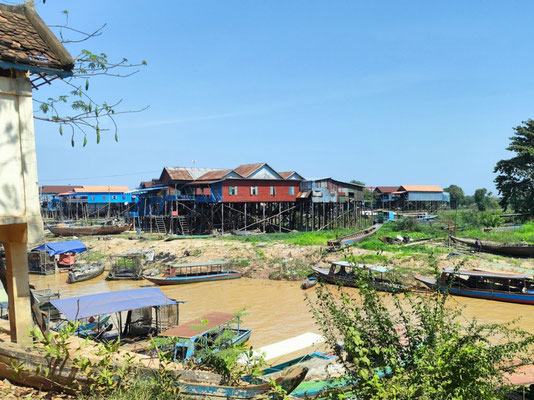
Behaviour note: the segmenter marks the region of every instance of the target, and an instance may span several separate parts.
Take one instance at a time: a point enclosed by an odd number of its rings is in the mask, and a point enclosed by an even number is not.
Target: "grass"
[[[353,233],[353,230],[343,229],[336,230],[330,230],[310,232],[296,232],[282,233],[262,234],[246,236],[224,236],[211,239],[214,240],[218,240],[235,241],[249,243],[286,243],[301,246],[322,245],[326,245],[327,241],[333,239]]]
[[[534,244],[534,222],[527,222],[518,229],[506,231],[497,231],[483,232],[479,229],[471,229],[462,231],[460,236],[474,238],[479,238],[482,240],[489,240],[499,242],[525,242]]]

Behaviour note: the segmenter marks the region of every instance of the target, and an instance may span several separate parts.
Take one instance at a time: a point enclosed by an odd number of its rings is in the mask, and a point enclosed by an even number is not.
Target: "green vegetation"
[[[336,230],[329,230],[309,232],[294,232],[284,233],[262,234],[255,234],[248,236],[224,236],[211,239],[212,240],[219,240],[236,241],[248,243],[270,243],[281,242],[300,246],[321,245],[325,246],[328,240],[335,239],[349,234],[354,232],[354,230],[344,229],[338,229]]]
[[[269,279],[276,280],[299,280],[307,276],[314,271],[310,268],[310,264],[307,260],[291,259],[287,259],[276,258],[269,260],[269,262],[273,268],[269,276]]]
[[[503,399],[511,389],[502,372],[513,370],[513,366],[532,361],[531,350],[534,336],[520,329],[516,325],[482,324],[474,320],[464,320],[460,309],[447,304],[448,294],[434,291],[426,295],[413,293],[401,296],[378,294],[370,282],[368,274],[363,270],[358,278],[360,290],[357,297],[342,289],[332,290],[326,285],[317,287],[317,300],[308,298],[309,304],[330,348],[334,351],[345,368],[348,387],[343,389],[358,399],[388,399],[409,400],[452,399],[458,400]],[[346,392],[325,394],[331,398],[347,398]]]
[[[534,222],[528,222],[517,229],[500,231],[483,232],[478,229],[473,229],[462,231],[461,236],[473,238],[479,238],[482,240],[488,240],[500,242],[521,242],[534,243]]]
[[[532,179],[534,162],[534,121],[529,119],[521,124],[524,124],[514,128],[514,135],[510,139],[510,144],[507,150],[515,153],[515,156],[507,160],[502,160],[497,163],[494,169],[494,173],[500,174],[495,178],[496,187],[501,195],[500,205],[505,209],[510,208],[517,212],[534,215],[534,180]]]

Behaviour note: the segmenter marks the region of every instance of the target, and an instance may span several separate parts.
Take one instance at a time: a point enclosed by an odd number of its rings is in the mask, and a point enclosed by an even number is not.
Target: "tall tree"
[[[488,200],[487,189],[483,188],[475,190],[474,197],[475,202],[479,211],[485,211],[487,208],[488,204]]]
[[[534,122],[531,118],[526,121],[523,121],[521,125],[514,128],[514,136],[510,137],[510,144],[506,149],[517,154],[509,159],[499,161],[494,168],[494,172],[499,174],[495,179],[496,186],[501,196],[500,204],[505,210],[509,207],[518,212],[534,215]]]
[[[450,185],[450,186],[444,189],[444,191],[449,193],[450,195],[450,202],[451,208],[455,209],[459,207],[463,203],[465,195],[463,189],[460,187],[456,185]]]

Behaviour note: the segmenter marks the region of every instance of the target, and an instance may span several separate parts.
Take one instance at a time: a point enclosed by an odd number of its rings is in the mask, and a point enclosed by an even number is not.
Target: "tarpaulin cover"
[[[178,304],[173,300],[165,296],[159,288],[147,288],[145,289],[136,289],[96,294],[70,298],[51,300],[50,303],[62,313],[67,319],[72,321],[88,317],[147,307]]]
[[[44,244],[33,249],[35,251],[47,251],[51,257],[59,254],[68,253],[78,253],[86,251],[87,247],[79,240],[73,240],[69,241],[48,243]]]

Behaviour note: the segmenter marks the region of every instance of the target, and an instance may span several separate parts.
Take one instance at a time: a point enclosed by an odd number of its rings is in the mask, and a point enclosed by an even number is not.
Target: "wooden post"
[[[9,313],[9,319],[11,340],[20,344],[29,345],[32,341],[27,331],[32,328],[33,324],[31,311],[27,247],[27,223],[0,226],[0,239],[4,244],[6,256],[6,273],[8,289]]]

